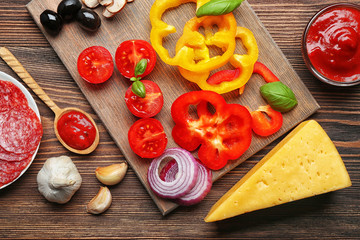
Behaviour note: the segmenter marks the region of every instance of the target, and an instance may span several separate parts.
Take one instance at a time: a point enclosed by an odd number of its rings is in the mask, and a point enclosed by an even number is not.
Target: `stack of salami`
[[[21,173],[29,164],[40,142],[43,132],[40,120],[34,111],[29,107],[27,99],[21,90],[11,82],[0,80],[0,187],[11,182],[18,177]]]

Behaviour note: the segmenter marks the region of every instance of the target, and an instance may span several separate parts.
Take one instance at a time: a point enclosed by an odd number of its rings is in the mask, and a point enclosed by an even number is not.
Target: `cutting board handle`
[[[27,85],[55,114],[56,115],[61,112],[61,110],[50,98],[37,83],[31,76],[18,60],[16,58],[7,48],[1,46],[0,51],[0,56],[13,70]]]

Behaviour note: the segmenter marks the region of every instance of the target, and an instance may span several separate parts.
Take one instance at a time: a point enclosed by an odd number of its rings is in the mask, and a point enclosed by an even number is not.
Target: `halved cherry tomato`
[[[104,82],[110,78],[113,74],[114,66],[113,60],[110,52],[106,48],[99,46],[92,46],[82,51],[78,58],[77,65],[78,71],[81,77],[85,80],[91,83],[95,83],[95,84]]]
[[[163,104],[163,95],[158,85],[152,81],[146,80],[141,80],[145,87],[146,93],[145,98],[142,98],[134,94],[131,85],[128,89],[125,94],[125,101],[127,106],[131,113],[140,118],[145,118],[152,117],[159,113],[162,108]]]
[[[156,61],[156,53],[151,44],[146,41],[142,40],[129,40],[122,42],[119,46],[116,51],[115,58],[115,62],[117,67],[120,72],[124,77],[128,78],[135,77],[134,72],[136,64],[142,59],[147,59],[147,66],[145,72],[137,77],[143,77],[149,74],[153,69],[155,65]]]
[[[136,121],[130,128],[128,134],[128,139],[131,149],[138,155],[143,158],[154,158],[160,156],[164,151],[166,147],[168,141],[162,125],[160,121],[156,119],[152,118],[144,118]]]
[[[281,113],[272,109],[269,104],[265,106],[261,106],[255,111],[251,112],[252,120],[253,130],[257,135],[262,136],[268,136],[273,134],[278,131],[281,127],[283,123],[283,118]],[[265,115],[266,113],[267,117]]]

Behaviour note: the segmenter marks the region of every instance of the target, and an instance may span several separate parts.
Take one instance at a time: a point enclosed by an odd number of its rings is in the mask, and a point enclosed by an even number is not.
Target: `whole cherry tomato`
[[[162,108],[163,104],[163,95],[158,85],[152,81],[146,80],[141,80],[145,87],[146,93],[144,98],[140,97],[133,93],[131,85],[128,89],[125,94],[125,101],[127,106],[131,113],[138,117],[143,118],[152,117],[159,113]]]
[[[113,74],[114,66],[113,60],[110,52],[106,48],[99,46],[92,46],[82,51],[78,58],[77,65],[78,71],[81,77],[85,80],[91,83],[95,83],[95,84],[104,82],[110,78]]]
[[[135,76],[134,72],[136,64],[142,59],[147,59],[147,66],[145,72],[137,77],[143,77],[149,74],[153,69],[155,65],[156,61],[156,53],[151,44],[146,41],[142,40],[128,40],[123,42],[119,46],[116,51],[115,58],[115,62],[117,67],[119,71],[123,76],[127,78],[131,78]]]

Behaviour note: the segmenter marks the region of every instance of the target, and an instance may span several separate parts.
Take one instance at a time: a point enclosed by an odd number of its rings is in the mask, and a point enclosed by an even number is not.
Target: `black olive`
[[[80,1],[78,0],[62,0],[59,4],[57,10],[58,14],[65,20],[67,21],[71,20],[75,17],[77,13],[82,7],[82,5]]]
[[[45,10],[40,16],[40,21],[43,26],[50,34],[54,34],[55,35],[59,33],[62,28],[63,24],[63,21],[60,15],[55,12],[51,10]]]
[[[93,10],[84,8],[85,9],[81,9],[77,14],[76,19],[82,28],[83,28],[88,31],[95,31],[100,27],[101,23],[101,21],[99,15],[95,12]]]

